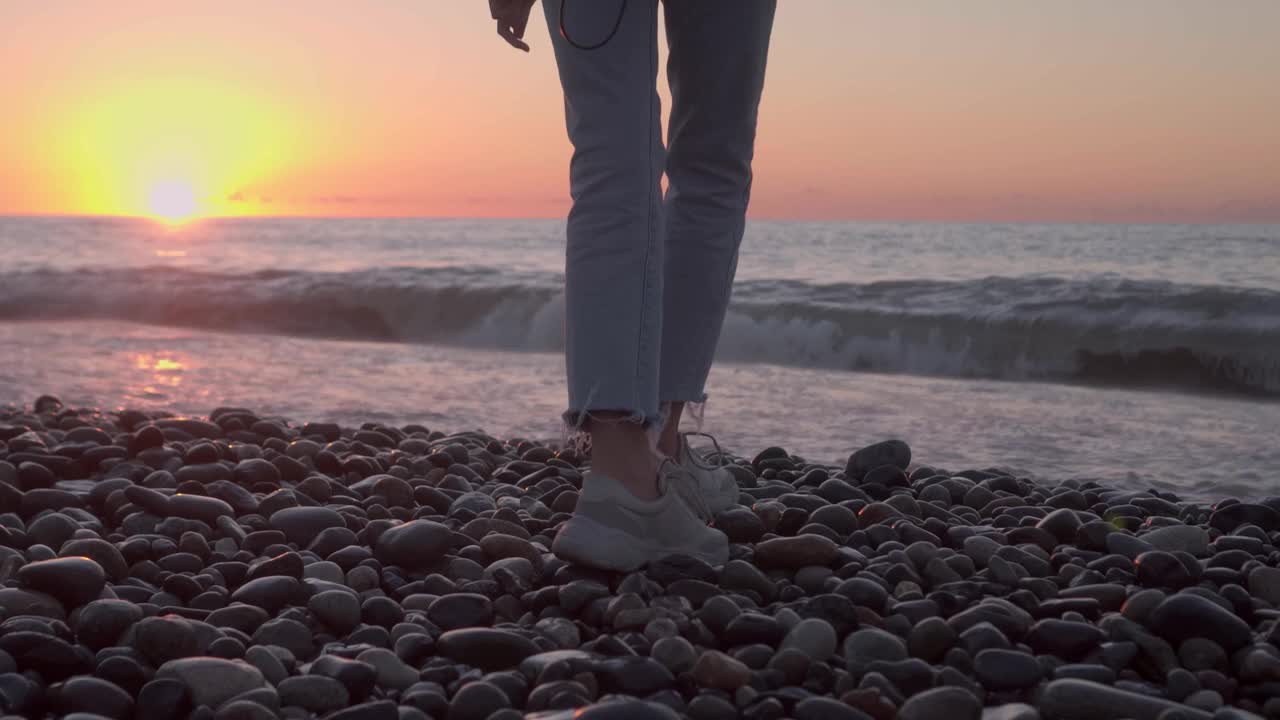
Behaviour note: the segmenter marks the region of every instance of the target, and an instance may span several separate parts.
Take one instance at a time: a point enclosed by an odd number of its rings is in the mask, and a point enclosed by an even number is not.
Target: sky
[[[0,214],[91,214],[160,216],[241,215],[555,217],[566,213],[569,146],[547,29],[536,7],[526,56],[497,38],[484,0],[128,0],[43,0],[0,3]],[[764,218],[916,220],[1236,222],[1280,221],[1280,3],[1273,0],[1074,0],[780,0],[759,123],[751,215]]]

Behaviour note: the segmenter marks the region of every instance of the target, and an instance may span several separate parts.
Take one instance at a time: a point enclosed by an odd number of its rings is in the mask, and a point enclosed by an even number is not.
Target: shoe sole
[[[707,542],[701,547],[667,546],[655,541],[636,537],[605,525],[585,516],[575,516],[565,523],[556,536],[552,549],[555,555],[565,561],[604,570],[620,572],[632,572],[652,562],[674,554],[691,555],[714,565],[721,565],[727,561],[727,542]]]

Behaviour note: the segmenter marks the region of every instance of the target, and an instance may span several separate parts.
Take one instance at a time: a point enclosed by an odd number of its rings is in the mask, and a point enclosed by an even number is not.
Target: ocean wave
[[[793,281],[743,281],[738,284],[721,339],[720,359],[844,370],[1020,380],[1069,381],[1126,386],[1235,392],[1255,396],[1280,396],[1280,293],[1269,290],[1185,285],[1104,276],[1083,280],[1047,277],[992,278],[970,281],[902,280],[893,282],[816,284]],[[481,267],[395,268],[341,272],[267,270],[245,274],[224,274],[166,267],[130,269],[0,273],[0,320],[110,319],[236,332],[411,343],[435,343],[521,351],[556,351],[563,345],[563,302],[560,276]]]

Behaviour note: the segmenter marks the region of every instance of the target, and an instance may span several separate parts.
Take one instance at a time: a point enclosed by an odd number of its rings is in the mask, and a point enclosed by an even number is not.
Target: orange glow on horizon
[[[50,133],[64,142],[52,142],[58,166],[66,176],[73,195],[68,202],[75,213],[149,217],[170,225],[179,225],[197,217],[252,214],[254,207],[235,201],[245,187],[273,180],[296,160],[297,151],[290,139],[297,133],[290,115],[269,98],[241,88],[232,79],[221,79],[205,69],[170,71],[108,73],[128,80],[93,84],[61,118]]]

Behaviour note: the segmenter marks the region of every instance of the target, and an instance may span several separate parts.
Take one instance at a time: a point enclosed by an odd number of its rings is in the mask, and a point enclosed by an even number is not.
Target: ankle
[[[593,460],[591,470],[617,481],[635,497],[644,501],[657,500],[660,496],[658,484],[658,464],[656,459],[649,461],[623,461],[613,458],[598,458]]]
[[[657,444],[658,451],[669,458],[674,458],[678,455],[680,445],[679,426],[685,404],[682,400],[669,403],[666,407],[667,413],[666,422],[660,433]]]
[[[650,434],[640,425],[611,413],[600,413],[592,419],[590,428],[592,443],[592,469],[619,482],[638,498],[644,500],[659,498],[657,478],[657,472],[661,459],[655,451]]]

